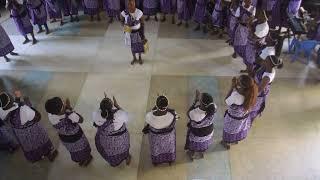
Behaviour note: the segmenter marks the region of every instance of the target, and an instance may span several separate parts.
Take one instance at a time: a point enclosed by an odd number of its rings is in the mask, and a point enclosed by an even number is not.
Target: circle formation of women
[[[81,4],[85,13],[89,16],[91,21],[100,19],[100,5],[104,7],[111,24],[115,19],[122,21],[125,37],[125,44],[129,46],[133,55],[132,66],[136,63],[143,64],[142,54],[147,52],[148,41],[145,35],[145,27],[144,23],[152,18],[157,21],[157,13],[162,12],[161,21],[166,21],[167,16],[172,16],[172,24],[176,22],[175,16],[177,12],[178,21],[177,26],[184,24],[188,28],[190,20],[194,19],[196,23],[195,31],[203,29],[204,34],[208,31],[211,24],[213,33],[220,37],[227,33],[229,37],[228,44],[234,47],[233,57],[241,57],[246,67],[239,77],[233,77],[230,89],[225,99],[227,107],[224,116],[224,124],[221,145],[227,149],[245,139],[257,117],[264,111],[272,83],[275,79],[276,69],[282,68],[283,62],[276,54],[276,46],[279,42],[269,33],[269,24],[279,26],[278,18],[271,18],[275,14],[279,14],[279,1],[265,1],[259,6],[258,1],[246,0],[216,0],[210,15],[208,6],[209,0],[128,0],[124,1],[114,0],[106,0],[102,3],[98,0],[84,0]],[[20,146],[26,159],[31,162],[37,162],[46,157],[52,162],[57,157],[58,153],[46,131],[39,122],[41,118],[40,114],[32,105],[30,100],[18,90],[13,93],[5,92],[0,92],[0,148],[13,153]],[[127,125],[129,115],[118,103],[115,97],[108,97],[106,94],[93,114],[93,126],[97,128],[95,139],[95,146],[102,158],[112,166],[117,166],[124,162],[129,166],[131,161],[130,148],[130,136]],[[70,16],[70,22],[79,21],[78,13],[80,8],[80,2],[76,0],[57,1],[49,0],[26,0],[22,2],[17,0],[7,0],[7,6],[18,30],[25,39],[23,45],[30,42],[28,35],[31,36],[33,45],[38,42],[33,32],[33,25],[38,25],[38,32],[50,33],[47,23],[47,16],[54,22],[60,19],[60,25],[64,25],[63,16]],[[144,128],[141,127],[143,133],[148,136],[150,147],[150,158],[154,166],[164,163],[173,164],[176,159],[176,123],[179,119],[178,113],[171,107],[170,100],[164,95],[158,95],[153,107],[146,115]],[[64,100],[58,96],[47,100],[44,106],[50,122],[56,131],[62,143],[70,154],[70,159],[81,166],[86,166],[92,161],[91,148],[87,138],[80,125],[84,120],[81,115],[72,108],[68,99]],[[214,131],[217,118],[217,106],[212,95],[208,92],[196,90],[194,101],[187,113],[188,121],[186,128],[187,134],[184,149],[191,160],[197,157],[204,158],[204,154],[214,142]],[[19,55],[14,51],[14,47],[4,30],[0,25],[0,55],[9,61],[8,55]],[[301,0],[291,0],[287,11],[296,15],[301,4]]]

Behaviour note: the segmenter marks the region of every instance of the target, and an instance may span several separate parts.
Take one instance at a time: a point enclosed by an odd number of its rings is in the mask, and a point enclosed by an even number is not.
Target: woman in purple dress
[[[250,115],[251,121],[250,123],[252,124],[256,117],[262,113],[264,111],[266,103],[266,99],[270,91],[271,85],[271,84],[274,80],[276,73],[276,68],[280,70],[283,66],[283,64],[282,59],[279,58],[273,55],[269,55],[271,56],[267,56],[265,60],[259,58],[257,62],[256,60],[256,65],[253,71],[253,72],[250,73],[252,77],[254,77],[255,82],[258,86],[259,87],[259,91],[256,103],[255,104],[251,110]]]
[[[236,58],[238,53],[242,59],[245,55],[245,49],[247,42],[249,33],[248,24],[249,22],[253,20],[255,15],[256,9],[255,7],[251,5],[251,0],[244,0],[244,3],[240,8],[239,22],[237,28],[236,26],[234,41],[233,46],[234,44],[234,49],[233,58]]]
[[[69,99],[64,103],[60,97],[55,97],[46,101],[45,106],[46,112],[47,110],[49,120],[58,133],[59,137],[63,144],[69,152],[71,156],[72,161],[73,161],[84,167],[88,165],[92,161],[91,150],[90,145],[82,129],[79,124],[83,122],[82,116],[75,112],[70,105]]]
[[[0,23],[0,57],[4,57],[4,60],[5,58],[6,62],[8,62],[10,61],[9,57],[6,56],[9,54],[14,56],[18,55],[17,53],[13,52],[14,48],[14,47],[9,37],[1,25]]]
[[[34,25],[37,25],[39,29],[38,33],[44,32],[43,31],[42,26],[44,26],[46,31],[46,34],[48,34],[50,33],[49,29],[47,25],[47,13],[46,11],[44,2],[41,0],[26,0],[27,7],[28,7],[31,18],[32,21]]]
[[[64,13],[64,16],[70,16],[70,22],[75,22],[73,21],[79,22],[78,12],[79,10],[79,5],[77,1],[75,0],[63,0],[63,2],[60,2],[60,8],[63,9]],[[60,1],[62,0],[57,0]]]
[[[217,107],[213,101],[213,99],[211,95],[207,93],[201,93],[197,90],[195,100],[193,104],[188,111],[187,115],[189,119],[187,135],[186,140],[185,148],[190,159],[193,160],[195,153],[199,153],[203,159],[203,153],[208,150],[213,141],[214,123],[214,119]]]
[[[19,148],[19,146],[15,138],[11,128],[8,125],[3,119],[5,119],[6,116],[5,111],[3,111],[0,107],[0,151],[7,151],[11,153],[12,153]]]
[[[277,0],[277,1],[274,5],[274,6],[272,10],[272,17],[270,22],[270,26],[273,28],[275,28],[278,26],[286,27],[288,25],[287,20],[287,13],[289,13],[295,15],[297,14],[301,5],[302,0]]]
[[[51,23],[53,23],[57,21],[57,19],[60,19],[60,26],[62,26],[64,24],[62,16],[62,12],[58,3],[58,0],[45,0],[46,6],[46,10],[48,14],[50,20],[51,19],[52,19]]]
[[[94,112],[93,116],[94,126],[98,129],[95,137],[95,141],[96,147],[101,156],[113,167],[120,165],[124,161],[126,161],[126,164],[129,165],[131,161],[131,156],[129,152],[130,146],[130,136],[128,131],[126,127],[126,123],[128,122],[128,113],[121,109],[117,102],[113,96],[113,103],[110,98],[106,97],[100,102],[100,109],[96,112]]]
[[[188,28],[189,26],[189,21],[192,17],[194,9],[193,0],[177,0],[177,9],[178,19],[179,21],[177,25],[180,26],[181,26],[183,21],[185,22],[185,27]]]
[[[212,23],[214,27],[215,30],[214,33],[218,34],[219,39],[220,38],[223,38],[224,28],[226,24],[228,9],[228,5],[226,1],[222,0],[216,0],[214,10],[212,13],[211,18],[212,16]]]
[[[206,33],[207,31],[206,20],[207,22],[206,13],[206,9],[208,1],[209,0],[197,0],[193,16],[194,20],[197,24],[196,28],[193,30],[198,31],[199,31],[201,27],[202,24],[203,26],[203,32]]]
[[[144,47],[144,45],[147,41],[144,34],[144,29],[143,12],[135,7],[135,1],[133,0],[129,0],[129,2],[128,9],[121,12],[122,22],[124,22],[125,40],[126,45],[130,47],[131,47],[131,51],[133,56],[133,60],[131,61],[131,65],[135,65],[133,64],[138,63],[141,65],[144,63],[142,59],[141,54],[145,52]],[[139,56],[139,60],[137,60],[136,55],[137,53]]]
[[[52,143],[46,131],[39,122],[41,119],[41,114],[37,110],[32,107],[30,101],[26,98],[22,98],[21,91],[15,91],[15,100],[10,94],[3,92],[0,95],[0,104],[4,114],[2,117],[8,121],[13,129],[15,135],[24,153],[25,158],[29,161],[33,163],[38,161],[46,157],[51,161],[53,161],[59,152],[54,148]]]
[[[99,0],[85,0],[83,1],[84,7],[84,13],[90,16],[90,21],[93,21],[94,20],[94,16],[97,15],[97,20],[99,21],[101,20],[100,15],[99,4]]]
[[[161,18],[161,22],[167,21],[166,20],[166,16],[167,14],[171,14],[172,16],[172,24],[175,24],[175,14],[177,9],[176,5],[177,7],[177,0],[160,0],[160,4],[161,12],[163,15],[162,20]]]
[[[227,104],[228,108],[225,113],[224,117],[223,138],[221,143],[226,149],[230,149],[230,144],[236,144],[240,141],[246,138],[250,127],[250,111],[256,102],[258,90],[255,84],[253,79],[247,75],[242,75],[238,78],[234,77],[232,80],[232,84],[229,92],[225,100],[226,104]]]
[[[242,70],[239,72],[243,73],[247,73],[249,69],[252,69],[254,63],[257,55],[257,53],[261,51],[263,46],[265,43],[265,39],[267,36],[269,32],[269,27],[266,15],[264,11],[259,9],[258,10],[256,14],[256,18],[249,26],[249,34],[246,47],[245,50],[245,55],[243,59],[243,61],[246,66],[246,70]]]
[[[27,35],[28,34],[30,34],[32,38],[33,42],[31,43],[36,44],[37,42],[33,32],[33,27],[30,21],[27,10],[24,6],[20,4],[15,0],[10,0],[7,7],[10,12],[10,17],[13,18],[14,21],[18,30],[23,37],[24,35],[25,41],[22,43],[25,44],[31,41],[29,39]]]
[[[157,14],[159,11],[159,0],[144,0],[143,3],[143,12],[145,16],[147,16],[146,20],[147,22],[150,18],[150,16],[154,16],[156,22],[157,20],[158,22]]]
[[[238,25],[238,19],[240,15],[240,1],[238,0],[232,0],[229,10],[228,25],[228,31],[229,40],[226,42],[233,46],[235,31],[235,30]]]
[[[168,109],[169,103],[168,99],[164,96],[159,96],[156,101],[156,106],[152,110],[152,111],[147,113],[146,117],[146,121],[147,125],[144,127],[143,132],[144,134],[148,134],[151,154],[152,163],[156,166],[156,165],[164,163],[169,163],[170,166],[176,159],[176,134],[175,125],[177,118],[176,112],[172,109]]]
[[[110,19],[109,18],[109,23],[112,23],[114,18],[119,18],[120,12],[120,0],[104,0],[104,3],[106,12]]]

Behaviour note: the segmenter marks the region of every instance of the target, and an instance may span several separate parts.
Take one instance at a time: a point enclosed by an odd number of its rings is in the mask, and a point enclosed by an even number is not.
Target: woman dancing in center
[[[230,149],[230,144],[236,144],[240,141],[246,138],[251,124],[250,112],[256,102],[258,91],[257,87],[254,82],[254,81],[250,76],[246,75],[242,75],[237,78],[235,76],[232,80],[232,84],[228,94],[225,100],[226,104],[227,104],[228,108],[225,113],[224,117],[223,138],[221,143],[226,149]]]
[[[106,97],[100,102],[100,107],[98,111],[93,113],[93,117],[94,125],[98,129],[95,137],[95,141],[96,147],[101,156],[112,166],[115,167],[121,164],[125,160],[127,165],[129,165],[131,161],[131,156],[129,152],[130,146],[130,136],[126,126],[126,124],[128,121],[128,113],[123,110],[118,104],[115,98],[113,96],[113,103],[110,98]]]
[[[195,153],[200,153],[200,155],[203,159],[203,154],[210,146],[213,143],[214,119],[217,108],[215,104],[211,95],[207,93],[201,93],[197,90],[195,100],[193,104],[188,111],[187,115],[190,120],[188,124],[188,128],[186,140],[185,148],[190,159],[193,160]]]
[[[147,125],[144,127],[143,132],[144,134],[148,134],[151,153],[151,157],[153,165],[157,166],[156,165],[164,163],[169,163],[169,165],[175,161],[176,157],[176,133],[175,126],[177,118],[177,114],[176,114],[175,110],[169,108],[169,103],[168,99],[164,96],[159,96],[156,101],[156,104],[152,111],[148,112],[146,116],[146,121]]]

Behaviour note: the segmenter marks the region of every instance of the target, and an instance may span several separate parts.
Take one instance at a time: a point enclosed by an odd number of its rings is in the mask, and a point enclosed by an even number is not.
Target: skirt
[[[165,14],[175,14],[176,10],[176,0],[160,0],[160,2],[161,12]]]
[[[141,37],[139,32],[132,32],[130,33],[131,49],[132,53],[144,53],[144,46],[143,41]]]
[[[153,16],[157,14],[159,10],[159,7],[158,0],[144,0],[143,3],[143,11],[144,15],[151,16]]]
[[[71,0],[67,0],[65,1],[64,2],[63,8],[64,10],[64,16],[77,15],[78,15],[79,8],[77,3],[75,1]]]
[[[5,150],[14,149],[18,147],[19,146],[17,142],[14,137],[14,135],[11,129],[6,125],[0,125],[0,150]]]
[[[233,44],[235,33],[235,29],[236,29],[235,27],[237,26],[237,22],[238,22],[236,17],[232,15],[229,15],[228,30],[228,35],[231,41],[231,44]]]
[[[196,152],[204,152],[209,149],[210,145],[214,144],[213,143],[213,133],[209,135],[202,137],[197,136],[193,134],[193,133],[188,130],[187,137],[187,141],[185,149],[190,150]]]
[[[235,119],[228,114],[226,114],[224,118],[223,138],[223,141],[229,143],[234,143],[242,140],[246,138],[251,125],[250,120],[250,116],[249,116],[246,118],[241,120]]]
[[[14,47],[9,37],[1,25],[0,26],[0,57],[4,56],[10,53],[14,50]]]
[[[31,15],[31,19],[34,25],[45,25],[47,22],[47,14],[46,9],[44,4],[43,4],[38,8],[40,9],[34,9],[30,8],[29,10],[31,14],[29,15]]]
[[[239,24],[236,29],[235,31],[234,38],[234,49],[237,54],[241,57],[244,58],[245,56],[245,52],[246,46],[248,39],[248,35],[249,33],[248,28],[240,24]]]
[[[177,10],[178,18],[181,22],[182,20],[184,21],[189,21],[191,19],[192,15],[192,13],[191,8],[193,7],[188,7],[188,6],[185,0],[177,0]]]
[[[57,1],[53,3],[51,0],[46,0],[46,8],[48,15],[50,19],[61,19],[62,17],[61,10],[59,6]]]
[[[28,15],[27,14],[23,17],[12,17],[15,23],[17,29],[20,33],[21,35],[26,36],[28,34],[33,32],[33,27],[30,21],[30,19]]]
[[[69,152],[71,156],[72,161],[76,162],[78,163],[83,162],[91,158],[91,150],[90,145],[85,135],[83,134],[81,138],[78,141],[70,143],[64,142],[63,143],[66,148]]]
[[[99,1],[97,0],[84,0],[84,13],[88,15],[95,15],[99,13]]]
[[[206,1],[204,0],[198,0],[195,7],[195,10],[193,18],[194,18],[195,22],[200,23],[205,23],[206,17]]]
[[[106,12],[109,17],[118,17],[120,13],[120,1],[118,0],[104,0],[104,5]]]
[[[130,137],[128,131],[127,131],[123,134],[115,136],[111,136],[107,135],[102,131],[98,131],[95,137],[95,141],[96,147],[101,156],[112,166],[114,167],[119,165],[125,160],[129,157],[130,141]]]

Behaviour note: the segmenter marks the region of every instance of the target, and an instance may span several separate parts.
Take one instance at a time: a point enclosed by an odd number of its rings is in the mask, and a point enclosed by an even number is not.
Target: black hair
[[[45,108],[46,112],[52,114],[56,115],[60,114],[63,107],[63,102],[61,98],[59,97],[53,97],[55,98],[48,99],[45,104]]]
[[[161,95],[163,96],[159,96],[156,101],[156,107],[161,110],[163,110],[167,108],[169,104],[169,102],[167,98],[168,97]]]
[[[100,103],[101,116],[104,118],[109,119],[113,119],[113,103],[111,99],[109,98],[104,98]]]
[[[0,95],[0,106],[3,110],[7,110],[11,108],[14,102],[14,98],[9,94],[5,92],[2,92]]]
[[[213,98],[210,94],[206,93],[202,93],[201,98],[201,104],[204,105],[205,109],[207,115],[213,115],[216,111],[216,107],[214,101],[213,103]]]
[[[277,68],[278,69],[282,69],[284,65],[282,59],[277,57],[278,56],[270,55],[272,56],[268,56],[268,57],[271,62],[272,66]]]

